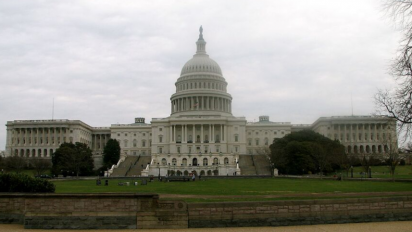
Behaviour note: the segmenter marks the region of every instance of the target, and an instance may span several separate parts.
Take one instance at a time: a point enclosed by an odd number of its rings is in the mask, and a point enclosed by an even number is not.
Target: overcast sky
[[[258,120],[258,115],[269,115],[271,121],[309,124],[322,116],[352,115],[351,97],[354,115],[369,115],[375,112],[374,94],[381,88],[388,88],[394,85],[392,78],[388,74],[388,68],[397,51],[401,33],[385,15],[378,0],[286,0],[248,1],[236,0],[138,1],[134,0],[110,1],[2,0],[0,6],[0,149],[4,151],[6,139],[6,122],[12,120],[51,119],[54,98],[54,119],[80,120],[92,126],[109,126],[116,123],[132,123],[135,117],[145,117],[147,122],[156,117],[166,117],[170,115],[170,97],[175,91],[175,83],[183,66],[195,52],[199,26],[203,25],[207,52],[220,66],[228,84],[228,91],[233,97],[233,115],[246,117],[248,121]]]

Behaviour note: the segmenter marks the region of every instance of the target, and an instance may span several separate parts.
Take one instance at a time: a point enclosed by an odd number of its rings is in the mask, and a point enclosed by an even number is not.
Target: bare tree
[[[406,135],[412,135],[412,66],[411,62],[412,48],[412,1],[408,0],[386,0],[384,4],[384,8],[389,17],[391,17],[396,25],[402,28],[404,32],[404,38],[401,44],[397,57],[394,59],[390,69],[390,73],[398,83],[398,87],[392,90],[379,90],[375,97],[376,105],[377,103],[378,113],[382,114],[384,112],[399,122],[398,125],[400,130],[405,130]]]
[[[25,159],[16,155],[12,156],[10,156],[5,158],[5,166],[8,170],[12,170],[18,173],[26,167],[27,167],[27,163]]]
[[[50,169],[52,165],[51,161],[50,160],[37,158],[38,159],[34,159],[30,160],[30,164],[33,166],[35,175],[42,175],[45,171]]]
[[[399,152],[398,145],[396,137],[388,133],[387,137],[382,138],[381,143],[384,148],[384,157],[388,166],[390,174],[393,180],[394,180],[395,170],[402,158],[402,157]]]

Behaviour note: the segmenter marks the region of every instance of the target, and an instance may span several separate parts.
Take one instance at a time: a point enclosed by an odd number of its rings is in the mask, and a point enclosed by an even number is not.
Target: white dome
[[[202,54],[197,54],[185,64],[182,69],[181,74],[182,75],[190,73],[201,72],[209,72],[217,74],[222,75],[222,74],[221,70],[218,64],[214,60],[210,59],[208,55]]]

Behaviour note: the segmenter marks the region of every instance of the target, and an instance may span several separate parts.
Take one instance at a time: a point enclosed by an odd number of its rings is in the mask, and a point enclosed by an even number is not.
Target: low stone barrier
[[[305,225],[316,224],[345,223],[370,222],[412,220],[412,197],[392,197],[390,198],[344,199],[322,200],[308,200],[286,201],[262,202],[211,203],[192,203],[188,204],[189,219],[189,227],[193,228],[212,227],[240,227],[273,226]]]
[[[37,229],[125,229],[148,228],[187,228],[187,207],[185,203],[180,201],[168,202],[159,202],[158,194],[0,194],[0,223],[5,223],[24,224],[24,228]],[[186,216],[185,218],[181,212]]]
[[[130,193],[120,194],[115,193],[109,194],[15,194],[2,193],[0,197],[0,224],[24,224],[24,228],[37,229],[142,229],[159,228],[157,229],[216,227],[237,227],[305,225],[312,224],[345,223],[391,221],[412,220],[412,196],[346,199],[303,200],[289,201],[257,202],[192,203],[187,204],[182,201],[161,201],[157,194],[134,194]]]

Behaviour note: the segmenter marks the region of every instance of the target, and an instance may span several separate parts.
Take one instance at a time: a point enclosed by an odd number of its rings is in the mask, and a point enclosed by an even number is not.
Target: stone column
[[[171,124],[169,127],[169,141],[171,144],[172,140],[172,130],[173,126]]]
[[[346,138],[347,135],[347,129],[346,131],[347,124],[344,124],[344,140],[346,143],[347,137]]]
[[[224,135],[223,139],[226,143],[227,139],[227,127],[228,126],[224,125],[223,129],[224,133],[223,131],[223,137]]]
[[[224,142],[223,141],[223,137],[222,128],[222,124],[220,124],[220,134],[219,138],[220,136],[219,140],[220,138],[220,143]]]
[[[338,125],[338,138],[339,142],[341,138],[341,133],[340,129],[341,125],[339,123]],[[342,142],[342,141],[341,140],[341,142]]]
[[[193,124],[192,128],[193,127],[192,132],[193,136],[192,134],[192,142],[195,143],[196,142],[195,129],[195,124]]]
[[[176,140],[176,125],[173,125],[173,142],[177,141]]]
[[[211,104],[212,110],[215,110],[215,106],[214,97],[211,97]]]
[[[203,124],[199,125],[201,126],[201,137],[200,140],[201,138],[201,143],[205,142],[204,141],[203,128]]]
[[[187,124],[185,124],[184,127],[184,141],[186,144],[187,140]]]
[[[211,124],[209,124],[208,136],[209,138],[208,139],[210,143],[212,141],[211,130]]]

